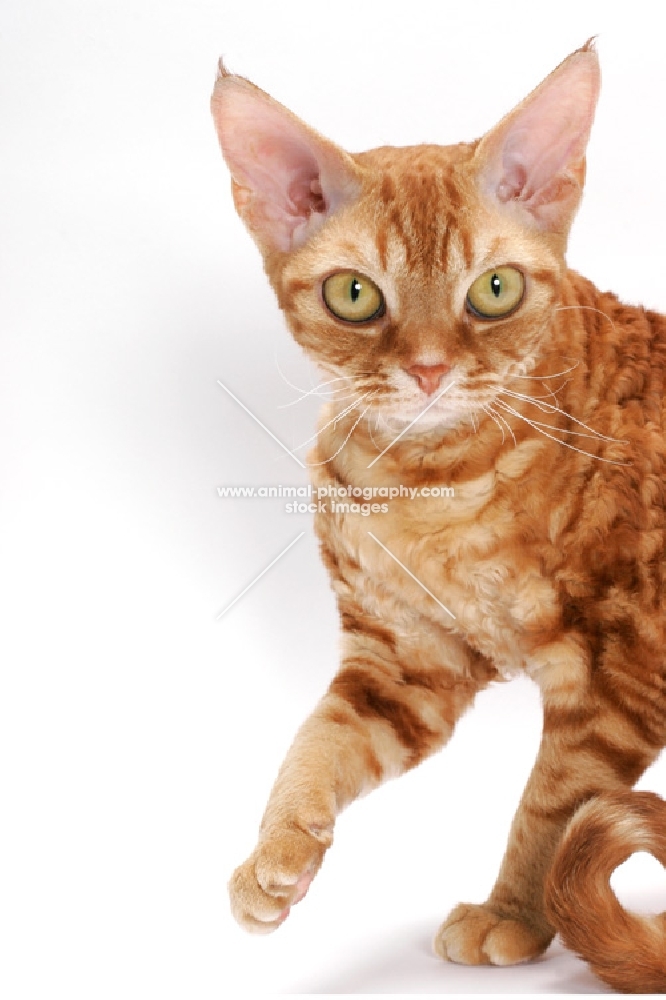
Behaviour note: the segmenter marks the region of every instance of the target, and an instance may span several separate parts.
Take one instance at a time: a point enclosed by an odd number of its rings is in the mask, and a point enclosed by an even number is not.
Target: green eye
[[[322,291],[324,302],[331,313],[338,318],[350,322],[361,323],[377,317],[384,312],[384,299],[380,290],[370,279],[354,272],[341,272],[330,276],[324,281]]]
[[[513,267],[504,266],[486,272],[476,279],[469,289],[467,296],[467,303],[470,310],[474,315],[484,319],[493,319],[505,317],[520,305],[523,297],[525,284],[523,274]]]

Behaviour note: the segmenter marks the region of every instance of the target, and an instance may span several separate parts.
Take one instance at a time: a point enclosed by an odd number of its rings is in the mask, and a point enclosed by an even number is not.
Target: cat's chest
[[[462,636],[504,670],[520,669],[541,637],[548,634],[559,614],[554,585],[543,575],[539,544],[526,545],[523,539],[535,536],[531,518],[519,501],[512,505],[494,498],[492,477],[459,484],[448,494],[429,488],[412,496],[359,498],[337,496],[317,518],[317,532],[330,555],[334,588],[401,633],[413,636],[444,627]]]

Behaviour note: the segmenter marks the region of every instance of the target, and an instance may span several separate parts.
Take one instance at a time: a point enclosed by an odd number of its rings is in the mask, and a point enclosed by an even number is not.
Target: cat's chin
[[[470,419],[468,413],[457,407],[440,408],[436,405],[424,412],[424,405],[406,405],[383,407],[379,412],[379,422],[382,429],[417,437],[424,433],[435,432],[443,432],[458,428]],[[405,429],[412,425],[409,431]]]

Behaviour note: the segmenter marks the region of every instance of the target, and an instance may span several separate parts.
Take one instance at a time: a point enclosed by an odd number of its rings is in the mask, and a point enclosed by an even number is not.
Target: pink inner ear
[[[506,138],[502,158],[503,174],[498,186],[498,195],[502,201],[512,197],[521,197],[527,200],[536,192],[546,187],[569,162],[582,156],[591,122],[582,121],[580,116],[567,115],[565,109],[558,105],[553,106],[545,101],[530,114],[523,116],[519,127],[512,130]]]
[[[235,182],[250,195],[242,200],[244,220],[258,241],[286,251],[303,242],[344,199],[355,194],[358,179],[351,158],[311,129],[267,95],[240,78],[226,76],[218,80],[213,98],[213,112],[223,153]]]
[[[505,145],[502,162],[503,171],[500,179],[497,184],[497,194],[500,201],[507,201],[519,197],[526,185],[527,173],[521,153],[521,144],[519,136],[513,143],[511,136]],[[517,145],[517,149],[512,152],[511,145]]]
[[[599,74],[596,54],[590,49],[574,53],[513,112],[483,140],[479,149],[480,160],[485,162],[482,172],[490,193],[501,202],[520,201],[541,224],[551,224],[559,212],[554,206],[555,202],[574,198],[577,170],[583,158],[591,127],[599,88]],[[567,207],[562,203],[559,208],[565,213]]]
[[[312,211],[323,211],[325,206],[321,188],[319,163],[302,141],[284,134],[268,134],[259,139],[254,145],[250,141],[246,150],[241,171],[254,192],[297,216],[307,217]]]

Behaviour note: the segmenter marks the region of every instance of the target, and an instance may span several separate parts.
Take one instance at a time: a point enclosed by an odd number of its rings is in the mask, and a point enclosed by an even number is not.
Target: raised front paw
[[[294,824],[263,832],[257,847],[248,860],[235,871],[229,883],[231,907],[235,919],[247,930],[260,933],[267,933],[277,928],[287,917],[292,906],[303,898],[322,861],[324,853],[332,841],[332,827],[310,826],[304,829]]]
[[[454,909],[438,931],[434,943],[434,950],[442,958],[458,963],[471,965],[488,964],[503,966],[524,962],[536,957],[546,949],[554,933],[542,926],[537,926],[537,920],[519,919],[504,915],[490,904],[461,904]]]

